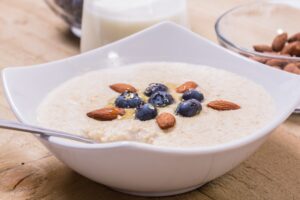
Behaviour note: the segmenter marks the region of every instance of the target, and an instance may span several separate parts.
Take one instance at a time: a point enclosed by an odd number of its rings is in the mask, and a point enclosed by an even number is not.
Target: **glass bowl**
[[[286,32],[290,35],[300,32],[300,29],[298,20],[300,17],[300,0],[265,0],[263,1],[257,1],[238,6],[226,12],[218,18],[215,25],[215,29],[219,43],[226,48],[243,55],[264,63],[268,60],[275,59],[289,63],[294,62],[298,65],[299,63],[299,73],[300,71],[300,57],[294,57],[283,55],[272,53],[274,54],[266,53],[260,53],[253,50],[253,45],[264,44],[272,46],[271,44],[276,35]],[[274,66],[275,68],[283,69],[283,66]]]
[[[81,33],[81,22],[82,16],[83,0],[45,0],[45,1],[50,8],[67,23],[70,25],[71,30],[76,36],[80,37]]]

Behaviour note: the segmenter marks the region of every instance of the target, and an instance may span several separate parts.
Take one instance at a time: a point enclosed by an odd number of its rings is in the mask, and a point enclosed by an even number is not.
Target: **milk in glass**
[[[120,39],[162,21],[168,20],[188,27],[188,23],[186,13],[186,4],[185,0],[85,0],[84,4],[81,45],[81,51],[84,52],[101,46]]]

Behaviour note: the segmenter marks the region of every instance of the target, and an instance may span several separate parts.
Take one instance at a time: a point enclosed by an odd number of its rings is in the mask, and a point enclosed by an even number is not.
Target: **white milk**
[[[90,50],[117,40],[139,31],[156,23],[166,20],[170,20],[176,23],[186,26],[188,25],[186,15],[186,4],[185,0],[85,0],[84,6],[82,27],[81,50],[82,52]]]

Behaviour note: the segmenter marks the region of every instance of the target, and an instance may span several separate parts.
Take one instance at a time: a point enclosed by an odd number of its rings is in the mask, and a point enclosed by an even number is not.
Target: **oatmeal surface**
[[[251,81],[232,73],[210,67],[179,63],[160,62],[162,63],[143,63],[117,68],[111,68],[90,72],[71,79],[52,91],[42,102],[37,111],[37,120],[40,125],[50,128],[93,138],[102,142],[108,142],[124,140],[130,140],[148,143],[161,146],[186,147],[210,146],[228,142],[250,134],[267,123],[275,112],[274,102],[270,95],[259,85]],[[87,117],[85,113],[110,105],[119,94],[109,88],[109,85],[122,82],[130,84],[137,88],[140,96],[149,84],[154,82],[166,84],[175,101],[172,105],[158,109],[158,113],[167,112],[174,114],[176,118],[176,126],[167,130],[160,130],[155,120],[141,121],[129,116],[134,114],[133,109],[127,111],[129,117],[108,121],[100,121]],[[205,98],[202,104],[202,110],[200,114],[193,117],[182,117],[175,114],[175,110],[180,100],[181,94],[175,92],[175,87],[187,81],[194,81],[199,85],[197,89],[203,93]],[[239,110],[221,111],[214,110],[206,106],[208,102],[219,99],[223,99],[234,102],[241,106]]]

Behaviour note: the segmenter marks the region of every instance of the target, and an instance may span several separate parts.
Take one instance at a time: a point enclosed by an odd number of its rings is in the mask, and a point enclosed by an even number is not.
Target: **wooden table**
[[[27,134],[4,130],[0,130],[0,200],[38,199],[72,200],[91,199],[145,199],[140,197],[135,197],[119,193],[87,179],[72,171],[54,157],[33,137]],[[300,199],[300,115],[293,115],[271,135],[267,142],[250,158],[232,171],[194,191],[186,194],[164,198],[168,199],[188,199],[199,200],[226,199],[230,200],[241,199],[276,199],[281,200]],[[46,62],[74,55],[79,52],[79,41],[70,34],[66,25],[51,12],[42,0],[1,0],[0,5],[0,23],[1,27],[0,34],[0,60],[1,68],[9,66],[28,65]],[[213,26],[215,20],[221,13],[244,0],[221,0],[215,1],[189,0],[189,11],[192,23],[192,30],[216,42]],[[5,99],[2,87],[0,93],[0,118],[16,120]]]

